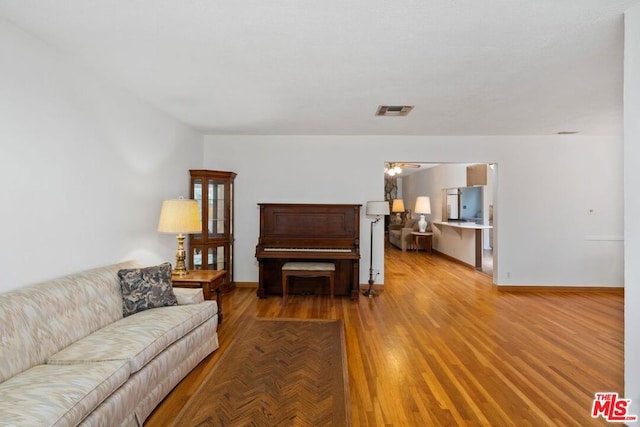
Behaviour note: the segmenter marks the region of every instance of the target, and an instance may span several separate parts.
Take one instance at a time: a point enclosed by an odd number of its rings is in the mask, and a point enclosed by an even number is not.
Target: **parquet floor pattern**
[[[591,418],[590,411],[595,392],[614,391],[623,396],[624,297],[622,292],[568,292],[534,291],[509,293],[496,290],[490,277],[435,254],[404,252],[388,247],[385,254],[385,287],[380,296],[370,299],[363,296],[356,302],[343,298],[291,295],[286,306],[275,296],[262,300],[256,298],[255,289],[240,288],[224,296],[225,320],[219,329],[220,348],[200,364],[161,404],[146,423],[149,427],[170,425],[183,406],[196,397],[198,386],[224,355],[230,343],[256,318],[343,319],[348,363],[352,426],[574,426],[607,425],[604,420]]]
[[[348,410],[348,379],[343,361],[344,355],[343,321],[319,321],[270,319],[255,321],[242,331],[212,371],[199,390],[178,415],[176,425],[195,426],[350,426]]]

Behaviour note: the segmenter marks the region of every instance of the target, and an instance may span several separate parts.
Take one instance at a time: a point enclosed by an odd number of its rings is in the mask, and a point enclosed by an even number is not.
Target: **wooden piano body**
[[[359,239],[360,205],[344,204],[284,204],[260,203],[260,234],[255,256],[259,263],[259,285],[257,293],[258,298],[264,298],[268,295],[282,295],[282,265],[289,261],[302,261],[333,262],[335,266],[335,295],[349,295],[353,300],[359,297]],[[318,278],[292,278],[291,289],[298,293],[318,293],[321,288],[324,293],[328,293],[328,286],[318,287]]]

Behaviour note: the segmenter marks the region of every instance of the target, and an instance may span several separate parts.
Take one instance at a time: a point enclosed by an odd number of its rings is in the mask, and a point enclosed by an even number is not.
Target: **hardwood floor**
[[[189,420],[175,420],[175,416],[234,338],[253,317],[344,319],[346,333],[352,422],[354,426],[534,426],[607,425],[602,419],[590,418],[594,392],[613,391],[623,396],[623,292],[499,292],[492,286],[491,278],[470,268],[449,261],[435,254],[404,252],[388,248],[385,257],[386,284],[384,292],[377,298],[362,297],[356,303],[348,299],[291,295],[285,307],[278,296],[258,300],[254,289],[240,288],[224,296],[225,320],[219,328],[220,348],[205,360],[165,399],[148,420],[145,426],[190,425]]]

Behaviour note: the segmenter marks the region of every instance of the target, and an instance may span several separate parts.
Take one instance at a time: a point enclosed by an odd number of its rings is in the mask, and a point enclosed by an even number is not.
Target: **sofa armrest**
[[[182,288],[174,287],[173,290],[179,305],[185,305],[196,304],[204,301],[204,298],[202,289],[186,288]]]
[[[409,238],[410,238],[410,233],[414,231],[416,231],[412,228],[404,227],[401,231],[401,237],[403,240]]]

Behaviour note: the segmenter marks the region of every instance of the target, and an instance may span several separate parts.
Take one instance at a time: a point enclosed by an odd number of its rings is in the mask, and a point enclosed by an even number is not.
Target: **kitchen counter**
[[[492,229],[493,225],[479,224],[473,222],[455,221],[451,222],[437,221],[433,221],[431,224],[437,228],[442,227],[449,227],[456,231],[461,240],[463,239],[463,232],[465,229],[470,230],[474,230],[473,237],[470,238],[475,240],[473,243],[474,252],[473,256],[474,260],[474,267],[478,270],[482,271],[482,255],[483,251],[482,244],[482,230],[488,229]],[[456,255],[449,255],[452,256],[456,259]]]
[[[474,229],[480,229],[478,230],[486,229],[490,229],[494,227],[492,225],[478,224],[474,222],[455,222],[457,221],[451,222],[435,221],[431,224],[453,227],[457,228]]]

